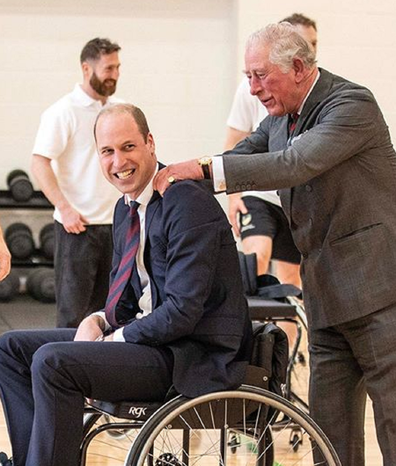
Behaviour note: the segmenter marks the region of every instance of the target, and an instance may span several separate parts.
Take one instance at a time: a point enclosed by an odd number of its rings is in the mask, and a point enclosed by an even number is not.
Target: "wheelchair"
[[[254,349],[244,384],[237,389],[206,394],[192,399],[180,395],[172,396],[163,402],[149,402],[126,401],[119,403],[110,403],[96,400],[91,401],[84,417],[84,437],[81,444],[81,465],[171,466],[254,466],[323,465],[342,466],[336,453],[328,439],[307,413],[301,410],[288,400],[270,390],[282,387],[283,368],[287,365],[287,351],[278,351],[282,341],[287,341],[283,331],[271,323],[256,325],[254,333]],[[290,434],[290,429],[298,429],[298,438]]]

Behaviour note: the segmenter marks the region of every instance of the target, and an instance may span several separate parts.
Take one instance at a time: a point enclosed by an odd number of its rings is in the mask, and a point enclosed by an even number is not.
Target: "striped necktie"
[[[294,129],[295,130],[299,116],[298,112],[293,114],[289,115],[289,134],[293,133]]]
[[[105,307],[106,319],[113,328],[118,328],[119,326],[116,314],[116,308],[120,298],[124,291],[126,286],[130,280],[135,261],[135,258],[139,247],[140,239],[140,223],[138,211],[139,204],[135,200],[131,205],[129,216],[130,221],[128,230],[126,236],[126,241],[121,262],[120,263],[114,279],[111,284]]]

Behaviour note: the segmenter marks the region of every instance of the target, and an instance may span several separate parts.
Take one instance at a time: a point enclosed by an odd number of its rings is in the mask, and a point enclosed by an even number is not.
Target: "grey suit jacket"
[[[282,205],[289,222],[295,243],[302,254],[302,274],[305,305],[312,328],[322,328],[349,321],[374,312],[396,302],[396,155],[391,143],[389,132],[377,103],[369,90],[321,69],[320,78],[306,101],[294,132],[288,142],[287,117],[267,117],[261,124],[257,131],[223,156],[228,193],[253,189],[258,190],[279,189]]]

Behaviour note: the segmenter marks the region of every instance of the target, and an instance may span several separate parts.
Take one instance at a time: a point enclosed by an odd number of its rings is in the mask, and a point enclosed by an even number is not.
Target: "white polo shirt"
[[[260,124],[268,115],[268,113],[265,107],[256,96],[253,96],[250,92],[250,85],[246,76],[241,82],[236,91],[230,113],[227,122],[228,126],[237,130],[249,133],[255,131]],[[242,193],[242,196],[255,196],[279,206],[281,205],[279,196],[275,190],[270,191],[250,191]]]
[[[114,206],[120,195],[119,191],[106,180],[101,170],[95,144],[93,133],[94,122],[98,114],[103,107],[100,101],[93,99],[84,92],[79,84],[76,84],[74,90],[50,106],[42,115],[33,150],[33,154],[37,154],[49,158],[60,188],[70,204],[92,224],[112,224]],[[54,217],[56,221],[61,222],[60,212],[55,208]],[[111,96],[107,102],[113,103],[122,101]]]

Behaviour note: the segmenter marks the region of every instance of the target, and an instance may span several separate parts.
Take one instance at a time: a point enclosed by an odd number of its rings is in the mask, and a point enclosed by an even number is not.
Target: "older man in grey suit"
[[[386,466],[396,464],[396,283],[396,157],[385,121],[370,90],[316,67],[312,50],[288,23],[272,25],[251,35],[247,43],[245,61],[252,94],[256,95],[267,108],[269,115],[261,124],[257,131],[222,156],[200,159],[169,166],[156,180],[156,187],[161,192],[172,182],[187,178],[213,177],[217,190],[236,191],[279,189],[283,208],[288,218],[295,242],[302,254],[302,273],[304,300],[309,320],[309,337],[311,369],[310,392],[310,411],[338,450],[343,466],[364,466],[364,419],[366,392],[373,399],[377,435]]]

